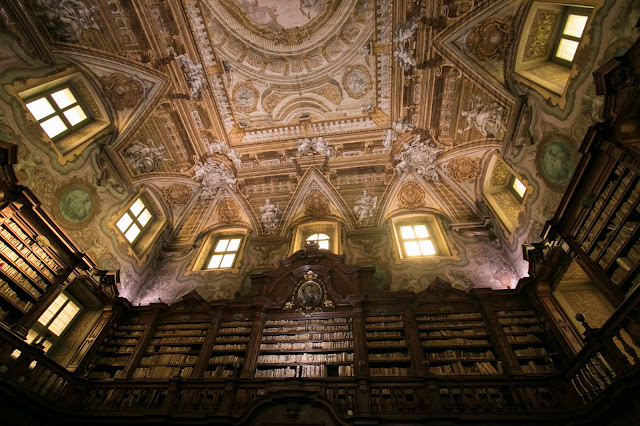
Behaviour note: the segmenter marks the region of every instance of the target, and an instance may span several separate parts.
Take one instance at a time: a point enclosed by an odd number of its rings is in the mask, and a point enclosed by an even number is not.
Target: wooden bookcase
[[[4,218],[0,226],[0,319],[8,324],[14,324],[23,315],[28,312],[51,284],[55,282],[56,276],[61,273],[64,268],[64,263],[50,249],[41,247],[39,242],[38,233],[24,221],[15,215],[10,218]]]
[[[245,319],[235,319],[231,316],[227,316],[223,318],[215,338],[214,344],[210,353],[207,366],[204,374],[204,378],[212,378],[221,379],[238,376],[245,361],[247,348],[250,338],[253,321]]]
[[[411,363],[402,315],[365,315],[365,328],[367,347],[367,353],[369,365],[369,376],[410,376],[412,372],[411,367]]]
[[[499,321],[522,370],[526,374],[548,374],[557,372],[557,362],[560,355],[554,348],[549,334],[546,330],[543,319],[531,309],[521,310],[504,310],[496,312]]]
[[[89,374],[89,378],[100,379],[124,379],[126,375],[125,367],[128,365],[137,345],[144,335],[145,328],[145,324],[139,324],[135,316],[135,322],[128,322],[124,321],[114,326],[109,334],[102,343],[95,361],[93,370]]]
[[[436,375],[495,375],[504,373],[501,361],[497,359],[489,339],[489,333],[481,314],[476,312],[458,313],[422,315],[416,317],[420,334],[421,343],[424,349],[426,358],[429,363],[429,373]]]
[[[352,319],[348,316],[339,316],[318,318],[288,315],[277,319],[271,316],[266,319],[260,343],[260,350],[255,373],[255,378],[278,378],[301,377],[317,378],[336,377],[349,377],[354,375],[354,357]]]

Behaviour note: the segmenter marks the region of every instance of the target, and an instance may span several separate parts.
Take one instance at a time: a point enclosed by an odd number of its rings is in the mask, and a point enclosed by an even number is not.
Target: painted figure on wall
[[[374,214],[377,207],[377,197],[373,197],[365,190],[363,190],[362,194],[356,198],[356,205],[354,208],[354,212],[356,216],[357,222],[362,225],[367,224]]]

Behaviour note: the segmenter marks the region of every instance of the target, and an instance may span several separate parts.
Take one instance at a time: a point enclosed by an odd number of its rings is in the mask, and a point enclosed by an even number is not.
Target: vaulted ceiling
[[[588,126],[597,120],[599,104],[588,72],[637,38],[630,17],[638,12],[632,1],[606,2],[590,31],[590,52],[581,61],[566,105],[553,104],[512,77],[516,43],[531,1],[498,0],[391,1],[387,0],[12,0],[0,7],[4,29],[0,30],[0,84],[15,86],[77,70],[85,76],[112,123],[108,131],[69,158],[60,157],[9,89],[0,92],[0,129],[20,146],[17,177],[40,197],[44,207],[102,269],[122,269],[121,293],[135,302],[172,301],[194,288],[207,298],[229,297],[248,288],[250,274],[268,270],[289,253],[292,227],[307,220],[330,219],[343,224],[343,249],[348,263],[377,266],[380,285],[419,291],[438,275],[460,287],[513,287],[526,272],[519,245],[536,240],[567,185],[553,181],[541,171],[541,148],[552,134],[566,142],[570,171],[578,158],[578,146]],[[417,213],[438,215],[452,246],[452,257],[403,264],[394,256],[389,217]],[[485,204],[481,192],[492,157],[500,154],[526,183],[529,191],[513,232],[505,232]],[[137,256],[113,227],[114,216],[141,191],[153,193],[168,221],[149,253]],[[193,262],[207,234],[235,226],[245,227],[251,236],[237,272],[193,272]],[[82,188],[91,199],[91,213],[74,222],[64,215],[60,199],[73,188]],[[378,202],[365,221],[354,209],[365,188]],[[262,222],[260,209],[268,200],[279,209],[276,223]],[[304,203],[314,191],[326,199],[326,210],[314,213]]]

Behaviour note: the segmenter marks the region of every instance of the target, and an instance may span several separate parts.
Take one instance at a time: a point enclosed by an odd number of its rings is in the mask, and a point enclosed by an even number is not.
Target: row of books
[[[604,254],[598,263],[605,270],[612,261],[613,261],[615,256],[619,253],[623,246],[628,242],[630,237],[633,235],[631,230],[629,230],[624,226],[618,233],[615,238],[609,245],[606,250]]]
[[[389,340],[381,341],[368,341],[366,345],[370,348],[378,348],[395,347],[399,347],[406,346],[406,341],[404,338],[400,340],[396,340],[388,341]]]
[[[37,268],[39,272],[46,275],[51,280],[53,280],[54,276],[30,251],[26,250],[24,252],[20,251],[21,256],[11,247],[0,240],[0,253],[15,264],[23,273],[44,286],[44,284],[39,274],[33,269],[32,264]],[[23,260],[23,257],[27,258],[31,263],[30,265]],[[24,246],[20,242],[20,246]]]
[[[216,338],[216,342],[248,342],[250,336],[246,335],[223,335]]]
[[[134,330],[132,331],[117,331],[113,333],[112,334],[113,337],[124,337],[137,336],[139,337],[143,335],[143,331],[139,330]]]
[[[348,324],[343,325],[319,325],[289,326],[283,329],[282,327],[272,328],[263,328],[263,334],[279,334],[283,332],[307,332],[311,331],[316,332],[341,332],[339,331],[347,332],[351,330],[351,326]]]
[[[401,322],[385,322],[371,323],[367,322],[365,325],[366,330],[367,329],[392,329],[403,328],[403,323]]]
[[[353,361],[354,357],[353,352],[342,352],[340,353],[331,353],[323,354],[309,353],[297,354],[275,355],[260,355],[258,358],[258,363],[269,363],[273,364],[286,363],[291,363],[320,362],[333,363],[338,362]]]
[[[151,345],[170,344],[188,344],[203,343],[206,337],[203,336],[196,336],[192,337],[171,337],[155,338],[151,340]]]
[[[446,314],[432,315],[420,316],[415,319],[418,321],[435,321],[458,320],[465,320],[482,319],[481,313],[462,313]]]
[[[551,373],[555,372],[555,368],[554,368],[553,364],[537,364],[533,361],[526,363],[528,364],[521,365],[523,372],[536,374],[539,373]]]
[[[353,338],[351,330],[347,332],[340,332],[318,333],[307,333],[280,335],[263,335],[263,341],[277,341],[300,340],[321,340],[344,339],[349,339]]]
[[[401,321],[402,319],[400,315],[394,315],[392,316],[368,316],[365,318],[366,322],[380,322],[397,321]]]
[[[521,349],[517,349],[514,351],[517,356],[544,356],[549,355],[544,347],[537,346],[539,347],[529,347]]]
[[[265,321],[265,326],[289,326],[306,325],[329,324],[342,324],[351,322],[351,318],[347,317],[341,317],[339,318],[320,319],[306,320],[269,320]]]
[[[485,336],[487,333],[487,329],[477,328],[475,329],[439,330],[424,333],[420,333],[420,337],[424,338],[445,337],[451,337],[478,336],[476,335]]]
[[[368,356],[369,360],[393,360],[395,359],[400,360],[404,360],[408,359],[408,354],[403,352],[383,352],[381,353],[369,353]]]
[[[174,332],[179,335],[183,330],[189,330],[191,331],[203,329],[205,330],[208,329],[209,325],[208,323],[173,323],[171,324],[162,324],[158,325],[158,331],[163,331],[163,333]]]
[[[510,343],[537,343],[542,341],[535,335],[531,334],[527,334],[525,335],[507,335],[507,341]]]
[[[284,378],[307,377],[327,377],[327,367],[324,365],[316,365],[313,364],[309,365],[301,365],[293,367],[278,368],[272,369],[257,369],[255,373],[255,378]],[[353,370],[352,366],[339,366],[338,371],[338,376],[353,376]],[[341,367],[352,367],[350,368],[339,368]]]
[[[247,346],[246,344],[217,344],[213,346],[213,350],[221,351],[228,350],[245,350]]]
[[[101,356],[96,360],[96,364],[108,365],[117,366],[122,366],[126,365],[128,358],[119,357]]]
[[[174,354],[166,354],[154,355],[142,358],[139,364],[145,366],[160,365],[172,365],[195,364],[198,357],[194,355],[181,354],[178,353]]]
[[[431,330],[446,328],[472,328],[485,327],[484,321],[457,321],[455,322],[438,322],[422,323],[418,323],[418,328],[421,330],[426,330],[433,329]]]
[[[1,227],[0,228],[0,235],[11,245],[21,250],[24,246],[24,243],[32,240],[21,230],[19,226],[10,220],[6,220],[4,224],[8,226],[22,241],[15,237],[7,230]],[[27,249],[35,254],[41,262],[43,262],[48,268],[58,274],[63,268],[56,262],[37,244],[31,244]]]
[[[155,346],[149,346],[146,351],[147,353],[164,352],[172,352],[176,353],[185,352],[189,352],[193,350],[193,348],[189,346],[160,346],[156,348]]]
[[[410,368],[394,367],[388,367],[386,368],[369,368],[369,374],[372,376],[410,376]]]
[[[160,337],[181,336],[202,336],[206,335],[207,331],[206,329],[185,329],[181,330],[157,330],[153,337]]]
[[[467,358],[476,359],[480,358],[485,359],[495,359],[494,353],[490,350],[484,351],[472,352],[457,350],[447,350],[443,352],[436,352],[428,353],[428,358],[431,360],[441,360],[454,359]]]
[[[261,343],[260,350],[294,350],[317,349],[346,349],[351,348],[352,344],[350,341],[329,341],[325,342],[309,342],[287,343],[276,343],[272,344],[266,343]]]
[[[454,363],[435,366],[429,366],[429,373],[436,375],[489,375],[504,374],[502,363],[498,360],[495,367],[491,362],[475,362],[471,365],[463,364],[460,360]]]
[[[530,309],[525,310],[502,311],[500,311],[496,312],[496,316],[500,318],[510,317],[525,316],[535,316],[536,312]]]
[[[40,296],[40,292],[35,289],[30,281],[17,269],[7,263],[0,261],[0,270],[4,275],[10,279],[19,286],[26,292],[36,299]]]
[[[503,325],[507,325],[528,324],[534,324],[541,323],[540,318],[536,317],[510,317],[506,318],[498,318],[499,323]]]
[[[241,321],[235,320],[233,321],[223,321],[220,326],[224,328],[238,326],[246,327],[250,327],[252,322],[248,321]]]
[[[188,378],[191,374],[193,370],[193,367],[184,367],[186,368],[163,366],[153,366],[149,367],[141,367],[137,368],[133,371],[132,378],[136,379],[153,378],[171,378],[179,375],[180,377],[184,378]]]
[[[245,359],[236,355],[222,355],[220,356],[216,356],[212,357],[209,359],[209,363],[213,364],[218,363],[223,363],[227,364],[236,363],[242,363]]]
[[[119,339],[111,340],[107,341],[107,344],[112,345],[136,345],[139,339],[132,338],[128,338],[126,339]]]
[[[29,301],[25,301],[21,300],[17,293],[12,289],[10,287],[6,282],[0,279],[0,292],[4,297],[8,299],[16,306],[20,309],[25,312],[29,310],[33,305],[33,303]]]
[[[620,182],[620,183],[609,200],[604,206],[602,212],[598,216],[598,211],[592,210],[592,213],[597,219],[594,225],[588,233],[582,244],[585,249],[591,246],[598,236],[608,219],[613,213],[615,208],[618,204],[631,181],[631,175],[627,174]],[[591,213],[588,218],[590,225],[593,219],[589,220]]]
[[[228,327],[226,328],[221,328],[218,333],[219,334],[229,334],[246,333],[250,333],[251,331],[251,327]]]
[[[235,375],[235,371],[234,370],[226,369],[222,366],[218,366],[215,370],[209,370],[205,371],[203,377],[206,378],[226,378],[231,377]]]
[[[527,333],[544,332],[544,328],[542,325],[526,326],[522,326],[513,325],[509,326],[504,326],[502,330],[506,333]]]
[[[489,345],[488,341],[485,339],[473,339],[473,340],[465,338],[453,338],[455,339],[437,340],[429,340],[423,341],[423,346],[442,346],[443,344],[452,345]]]
[[[403,334],[399,331],[386,331],[384,332],[366,332],[366,337],[369,338],[402,338]]]

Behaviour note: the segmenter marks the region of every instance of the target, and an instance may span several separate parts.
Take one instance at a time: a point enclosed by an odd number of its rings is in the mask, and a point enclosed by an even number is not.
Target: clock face
[[[297,295],[297,301],[300,306],[307,308],[314,307],[320,304],[323,296],[323,289],[317,282],[313,281],[306,281],[298,288]]]

